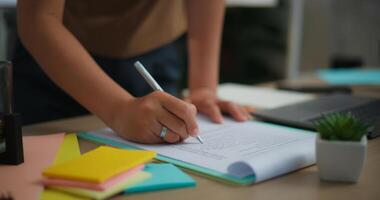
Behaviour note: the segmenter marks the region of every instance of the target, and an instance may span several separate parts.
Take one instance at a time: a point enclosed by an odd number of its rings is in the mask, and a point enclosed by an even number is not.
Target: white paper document
[[[97,130],[89,133],[101,137],[110,139],[143,149],[156,151],[160,155],[214,170],[240,178],[253,175],[256,175],[256,182],[264,180],[308,166],[315,163],[315,132],[313,132],[290,128],[255,121],[243,122],[236,122],[230,119],[226,118],[223,124],[215,124],[211,122],[203,116],[198,116],[198,123],[200,130],[200,136],[204,139],[204,144],[200,144],[195,138],[188,138],[183,143],[175,144],[146,145],[130,142],[122,139],[110,129]]]
[[[277,90],[279,89],[264,87],[259,87],[239,84],[229,83],[225,83],[218,86],[218,95],[221,99],[230,101],[260,109],[268,109],[279,108],[277,107],[288,105],[305,101],[310,100],[315,98],[315,96],[311,94],[289,91]]]

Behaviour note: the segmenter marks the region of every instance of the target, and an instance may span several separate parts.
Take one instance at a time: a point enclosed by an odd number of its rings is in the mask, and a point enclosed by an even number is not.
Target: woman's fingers
[[[227,113],[231,115],[235,120],[240,121],[245,121],[249,118],[248,117],[245,111],[239,106],[238,105],[228,101],[221,101],[220,100],[219,105],[222,111]]]
[[[242,110],[240,111],[245,114],[247,119],[247,120],[251,120],[253,118],[250,111],[248,110],[247,109],[245,106],[240,106],[238,107]]]
[[[187,133],[195,137],[198,133],[198,127],[197,123],[196,118],[197,111],[195,106],[179,99],[174,97],[167,94],[161,96],[161,102],[164,108],[171,113],[183,121],[184,121],[185,125],[186,125]]]
[[[158,140],[159,141],[155,143],[169,142],[167,143],[174,143],[178,142],[182,140],[180,136],[172,131],[172,130],[158,121],[156,121],[156,124],[155,122],[151,131],[151,132]],[[161,131],[163,131],[163,129],[164,125],[166,127],[166,133],[164,133],[164,137],[161,137]]]
[[[232,102],[225,101],[221,101],[220,100],[219,105],[222,111],[231,115],[234,119],[238,121],[242,121],[246,120],[246,118],[244,114],[241,111],[237,105],[232,103]]]
[[[214,102],[203,105],[198,109],[200,109],[202,113],[206,114],[207,116],[211,118],[212,121],[218,123],[222,123],[223,121],[223,117],[220,109],[217,104],[214,103]]]
[[[180,141],[181,141],[181,140],[180,136],[179,136],[173,132],[169,130],[168,131],[164,138],[163,139],[165,142],[170,143],[176,143]]]
[[[184,121],[165,109],[163,107],[162,110],[158,115],[158,120],[162,125],[167,127],[170,131],[178,136],[179,136],[180,139],[183,140],[189,137],[189,136],[186,125]]]
[[[150,144],[153,143],[160,143],[164,142],[173,143],[186,139],[190,134],[197,135],[198,126],[196,120],[196,109],[193,105],[180,100],[170,95],[163,92],[154,92],[143,97],[136,98],[126,101],[122,101],[120,106],[115,106],[117,115],[106,121],[112,129],[124,138],[131,141]],[[159,137],[163,126],[167,127],[167,131],[164,137]]]
[[[143,137],[144,143],[149,143],[153,144],[162,143],[163,141],[163,139],[158,136],[158,135],[153,132],[149,132],[149,133],[144,135]]]
[[[147,127],[143,128],[137,132],[134,132],[134,134],[127,135],[123,134],[119,134],[122,135],[120,136],[126,139],[131,141],[136,142],[147,144],[151,144],[162,143],[163,141],[163,139],[159,137],[159,135],[153,132],[150,127]]]
[[[248,113],[253,113],[256,109],[255,108],[251,106],[245,105],[246,106],[242,106],[244,110]]]

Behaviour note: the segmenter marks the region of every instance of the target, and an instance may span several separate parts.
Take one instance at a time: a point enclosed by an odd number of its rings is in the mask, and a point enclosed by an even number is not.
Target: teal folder
[[[178,160],[168,157],[160,155],[157,155],[156,158],[158,160],[174,164],[175,165],[189,170],[198,174],[203,175],[210,178],[230,183],[242,185],[247,185],[255,182],[255,177],[254,175],[241,178],[235,177],[228,174],[223,173],[207,168],[196,165]],[[117,147],[127,149],[138,149],[138,148],[119,142],[106,138],[104,138],[84,132],[81,132],[77,134],[81,138],[89,140],[95,142],[106,144]]]
[[[187,187],[195,187],[196,183],[190,176],[183,172],[178,168],[171,164],[147,164],[144,170],[153,176],[149,179],[136,185],[131,186],[124,190],[124,193],[130,193],[143,192],[160,190]]]
[[[379,85],[380,83],[380,69],[325,69],[318,71],[318,74],[319,78],[325,81],[330,84],[337,85]]]

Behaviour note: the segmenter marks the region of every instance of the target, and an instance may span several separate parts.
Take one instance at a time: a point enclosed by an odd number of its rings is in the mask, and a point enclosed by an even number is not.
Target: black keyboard
[[[347,108],[343,110],[338,110],[326,113],[323,113],[323,114],[311,119],[307,120],[309,122],[313,123],[317,121],[323,117],[323,115],[327,115],[335,113],[351,113],[361,121],[369,125],[373,125],[377,120],[380,120],[380,101],[372,101],[365,104],[353,107]]]

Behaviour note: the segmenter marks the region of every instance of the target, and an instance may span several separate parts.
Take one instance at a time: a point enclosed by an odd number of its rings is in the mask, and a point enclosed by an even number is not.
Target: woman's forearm
[[[114,105],[118,102],[132,97],[105,74],[75,37],[65,28],[60,18],[51,13],[41,14],[32,13],[28,9],[38,12],[38,9],[30,9],[30,1],[26,4],[20,0],[18,11],[18,27],[21,39],[23,43],[39,64],[47,75],[60,87],[73,97],[87,109],[103,118],[112,118],[110,111]]]
[[[221,43],[221,39],[224,16],[225,4],[224,0],[188,0],[187,3],[188,29],[188,46],[189,68],[189,87],[190,91],[203,88],[215,91],[219,80],[219,60]]]

